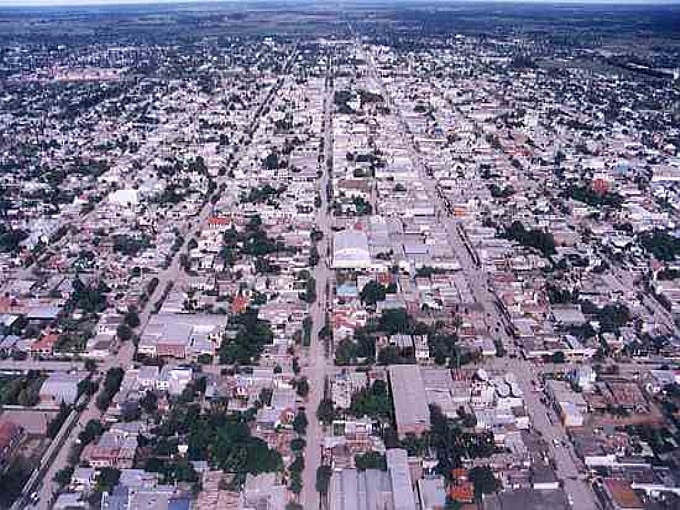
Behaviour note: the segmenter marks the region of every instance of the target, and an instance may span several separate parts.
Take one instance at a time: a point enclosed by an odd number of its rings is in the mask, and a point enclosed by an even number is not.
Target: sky
[[[187,4],[196,3],[217,2],[225,0],[0,0],[0,7],[22,7],[71,6],[104,5],[141,4],[172,4],[183,3]],[[569,3],[612,4],[638,4],[642,5],[667,4],[671,4],[680,3],[680,0],[475,0],[479,1],[517,1],[517,3]],[[236,3],[240,0],[226,0]],[[421,0],[424,4],[429,0]]]

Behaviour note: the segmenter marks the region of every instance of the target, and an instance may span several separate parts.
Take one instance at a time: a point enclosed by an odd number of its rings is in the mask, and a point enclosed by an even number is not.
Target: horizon
[[[112,7],[143,6],[159,6],[163,5],[174,6],[198,6],[202,4],[279,4],[301,4],[308,3],[314,5],[332,2],[330,0],[315,1],[311,0],[154,0],[15,0],[0,0],[0,8],[9,8],[19,10],[30,10],[39,8],[98,7]],[[388,4],[512,4],[524,5],[529,4],[541,4],[554,6],[569,5],[580,5],[616,7],[621,6],[659,6],[680,5],[680,0],[537,0],[400,0],[377,2],[373,0],[351,0],[344,2],[350,4],[365,4],[369,3]]]

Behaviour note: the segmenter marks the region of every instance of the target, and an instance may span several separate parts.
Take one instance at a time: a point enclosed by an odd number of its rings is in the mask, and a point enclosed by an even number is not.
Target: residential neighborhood
[[[115,6],[0,10],[0,130],[0,508],[60,509],[235,510],[516,510],[670,510],[680,507],[680,238],[675,223],[680,205],[680,56],[678,7],[589,7],[450,4],[396,8],[392,3],[298,6],[245,8],[217,1],[209,6]]]

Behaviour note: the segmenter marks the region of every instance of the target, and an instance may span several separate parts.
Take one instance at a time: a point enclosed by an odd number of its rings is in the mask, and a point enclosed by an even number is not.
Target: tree
[[[546,257],[555,254],[555,243],[552,234],[539,229],[526,230],[522,222],[515,220],[505,232],[506,237],[514,240],[527,247],[533,248],[539,251]]]
[[[334,402],[330,399],[325,398],[321,400],[317,409],[317,418],[322,422],[327,425],[331,424],[335,416],[335,412],[333,403]]]
[[[297,453],[303,451],[306,446],[306,442],[304,439],[300,438],[293,438],[295,439],[291,440],[290,447],[293,452]]]
[[[552,362],[556,364],[560,364],[565,363],[566,359],[565,354],[563,351],[557,351],[552,354]]]
[[[350,339],[346,338],[340,341],[336,347],[335,352],[335,364],[341,366],[349,365],[356,359],[357,355],[357,344]]]
[[[386,384],[381,380],[375,380],[370,388],[364,388],[355,393],[352,397],[349,410],[351,414],[357,417],[367,416],[374,419],[388,419],[392,416],[393,408],[392,399],[388,391]]]
[[[379,328],[389,334],[406,333],[409,325],[409,318],[405,309],[401,308],[391,309],[383,310],[379,322]]]
[[[89,371],[90,372],[95,372],[97,369],[97,362],[94,360],[90,358],[86,359],[84,364],[85,370]]]
[[[46,435],[50,438],[55,438],[59,432],[64,422],[70,413],[71,410],[69,406],[62,402],[60,406],[58,414],[51,420],[47,427]]]
[[[82,444],[86,445],[90,443],[99,436],[103,433],[103,427],[99,420],[95,419],[90,419],[78,436],[78,437]]]
[[[139,326],[140,324],[140,319],[138,313],[132,310],[127,312],[124,319],[125,323],[126,324],[131,328],[135,328]]]
[[[107,409],[110,402],[113,397],[118,391],[124,375],[123,369],[119,367],[113,367],[108,370],[105,379],[103,388],[97,398],[96,406],[103,411]]]
[[[306,377],[302,377],[297,381],[296,386],[296,391],[299,396],[304,398],[308,395],[310,387],[309,388],[309,383]]]
[[[366,452],[368,453],[355,455],[355,460],[356,468],[360,471],[364,471],[368,469],[377,469],[385,471],[387,468],[385,455],[381,454],[378,452]]]
[[[60,486],[64,486],[70,483],[71,479],[74,469],[72,466],[68,466],[58,471],[54,476],[54,481]]]
[[[85,394],[89,396],[94,395],[98,388],[98,383],[89,379],[84,379],[78,383],[78,394],[80,395]]]
[[[373,306],[380,301],[384,301],[386,297],[386,291],[384,286],[374,280],[370,280],[361,290],[360,297],[363,303]]]
[[[496,492],[499,488],[500,485],[498,481],[495,477],[492,470],[487,467],[474,467],[469,472],[469,479],[473,482],[474,486],[475,496],[479,500],[483,494],[490,494]]]
[[[327,495],[328,491],[332,474],[332,469],[328,466],[318,466],[316,474],[316,484],[315,484],[317,492],[323,495]]]
[[[300,435],[305,435],[308,422],[305,411],[299,410],[296,415],[293,421],[292,425],[295,432]]]
[[[133,335],[133,331],[128,324],[120,324],[117,329],[117,334],[118,338],[122,341],[127,341],[131,339]]]
[[[100,493],[105,492],[111,492],[112,488],[117,484],[120,478],[120,472],[118,469],[107,467],[103,467],[105,468],[100,469],[99,474],[96,481],[96,486],[95,490]]]
[[[147,391],[143,398],[140,401],[140,405],[143,411],[149,414],[154,414],[158,409],[158,404],[157,406],[158,399],[157,395],[151,391]]]

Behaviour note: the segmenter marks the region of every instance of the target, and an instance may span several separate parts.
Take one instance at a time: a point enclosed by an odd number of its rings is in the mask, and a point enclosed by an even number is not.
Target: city
[[[0,509],[428,510],[433,509],[669,510],[680,508],[680,237],[674,225],[680,214],[680,6],[456,3],[279,3],[265,1],[99,6],[0,9]]]

